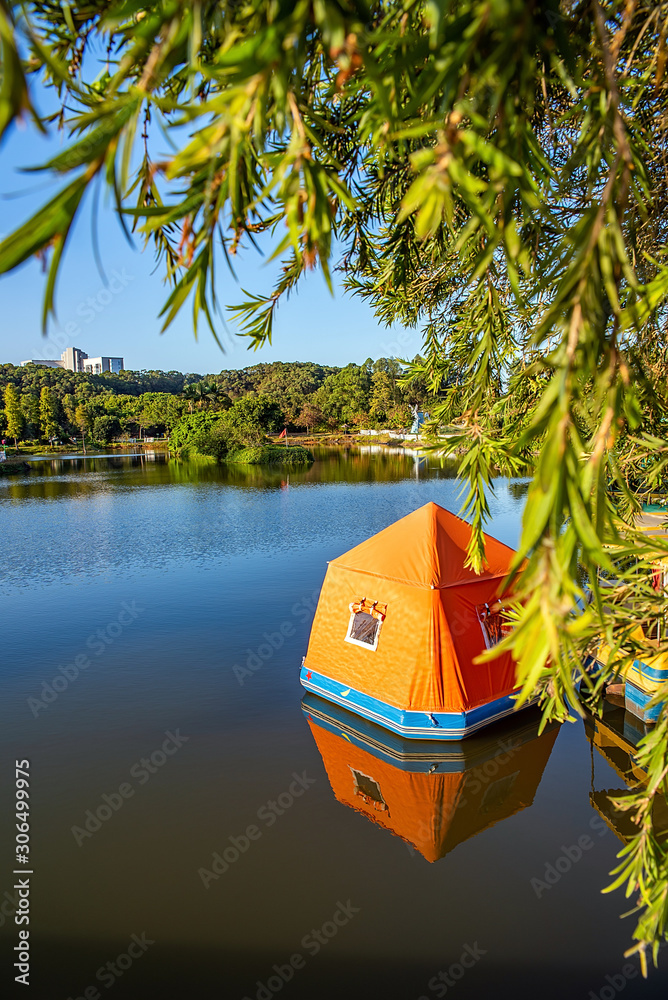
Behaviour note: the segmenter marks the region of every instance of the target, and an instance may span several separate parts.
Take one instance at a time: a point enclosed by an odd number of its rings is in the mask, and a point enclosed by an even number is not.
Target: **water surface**
[[[297,473],[168,461],[163,455],[43,461],[26,476],[0,479],[0,522],[2,534],[3,805],[10,805],[10,769],[16,757],[31,759],[33,985],[22,994],[42,1000],[84,996],[86,988],[117,997],[305,998],[345,996],[413,1000],[423,997],[609,997],[624,979],[624,997],[666,996],[666,962],[645,982],[622,971],[633,923],[619,918],[630,906],[620,893],[601,896],[620,844],[590,804],[593,756],[581,722],[537,737],[519,720],[472,748],[468,757],[411,775],[369,752],[302,710],[298,671],[327,562],[428,500],[458,511],[460,487],[449,468],[372,447],[368,450],[320,452],[313,466]],[[490,531],[511,546],[518,540],[525,484],[498,481]],[[8,970],[17,933],[11,917],[13,816],[3,808],[4,909],[0,915],[0,936]],[[594,750],[594,788],[619,788],[620,778]],[[136,957],[122,970],[134,936]]]

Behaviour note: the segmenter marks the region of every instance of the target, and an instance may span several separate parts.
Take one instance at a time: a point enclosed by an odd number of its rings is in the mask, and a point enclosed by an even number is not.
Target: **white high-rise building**
[[[101,374],[105,372],[116,373],[120,371],[124,368],[124,358],[100,357],[97,358],[86,358],[83,362],[83,371],[92,374]]]
[[[89,356],[83,351],[73,347],[69,347],[61,355],[61,367],[71,371],[80,372],[84,372],[84,362]]]

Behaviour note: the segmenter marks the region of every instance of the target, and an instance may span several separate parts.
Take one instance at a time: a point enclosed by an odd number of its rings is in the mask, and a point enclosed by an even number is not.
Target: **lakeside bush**
[[[310,464],[314,459],[310,451],[302,446],[293,446],[266,445],[245,448],[241,450],[229,453],[225,459],[226,463],[234,464],[283,466],[288,465],[303,465]]]
[[[175,425],[170,435],[169,444],[170,450],[182,456],[195,452],[205,455],[210,453],[206,451],[213,436],[213,430],[216,425],[221,422],[222,416],[220,412],[206,411],[183,415]]]
[[[284,454],[279,464],[302,463],[310,460],[305,449],[274,448],[270,446],[266,435],[279,429],[282,422],[282,413],[276,403],[267,395],[240,398],[226,411],[206,411],[185,415],[177,422],[170,438],[170,449],[181,456],[197,454],[207,456],[220,461],[240,461],[245,464],[266,463],[279,463],[279,455],[273,456],[273,450]],[[245,455],[240,460],[237,455]]]

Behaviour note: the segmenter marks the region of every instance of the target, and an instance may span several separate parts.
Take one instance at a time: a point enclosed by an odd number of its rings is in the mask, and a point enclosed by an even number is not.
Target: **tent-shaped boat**
[[[501,586],[515,554],[511,548],[486,535],[486,565],[480,575],[464,565],[471,529],[467,523],[436,504],[430,502],[329,563],[299,679],[307,689],[406,737],[457,740],[514,711],[515,664],[509,652],[480,664],[478,656],[499,641],[506,626],[497,606]]]

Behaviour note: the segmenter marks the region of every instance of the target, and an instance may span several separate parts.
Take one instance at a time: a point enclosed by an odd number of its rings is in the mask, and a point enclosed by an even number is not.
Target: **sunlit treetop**
[[[652,3],[564,4],[515,0],[403,3],[305,2],[2,4],[3,80],[0,128],[4,132],[17,115],[30,116],[42,127],[63,129],[71,140],[66,150],[38,168],[65,176],[69,182],[51,203],[1,247],[0,268],[7,271],[32,254],[49,249],[51,261],[44,307],[53,308],[53,285],[69,226],[86,189],[98,174],[112,188],[120,216],[146,236],[175,286],[164,311],[166,325],[191,294],[196,317],[201,308],[214,326],[215,263],[263,235],[277,258],[277,284],[272,294],[249,296],[239,313],[255,343],[270,337],[275,303],[314,265],[329,273],[333,246],[346,263],[352,285],[371,297],[383,318],[414,322],[441,315],[448,299],[466,298],[471,270],[493,263],[525,309],[538,263],[549,292],[560,276],[559,242],[578,224],[590,234],[607,184],[606,207],[620,199],[632,208],[631,263],[643,271],[643,251],[655,252],[665,242],[663,146],[652,148],[665,126],[663,5]],[[30,98],[34,77],[54,90],[60,110],[41,123]],[[153,148],[165,149],[165,131],[174,153],[155,159]]]

